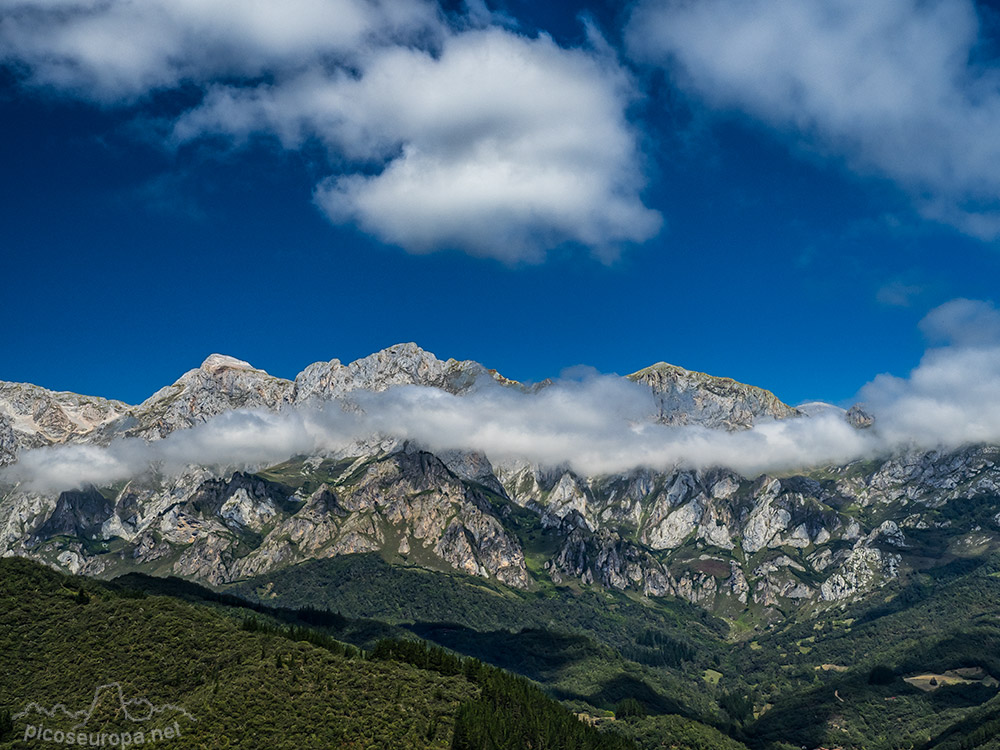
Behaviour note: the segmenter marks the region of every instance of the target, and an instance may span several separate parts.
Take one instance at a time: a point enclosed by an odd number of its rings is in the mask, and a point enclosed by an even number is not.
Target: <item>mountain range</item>
[[[413,344],[401,344],[346,365],[336,360],[310,365],[293,380],[278,379],[236,358],[214,355],[138,405],[12,383],[0,383],[0,557],[32,559],[62,572],[209,607],[268,613],[279,622],[322,623],[323,635],[296,634],[336,649],[331,637],[376,655],[379,639],[420,639],[535,681],[604,736],[625,736],[638,747],[718,748],[990,748],[1000,724],[1000,662],[991,655],[1000,644],[1000,447],[978,443],[930,450],[912,445],[889,451],[877,439],[880,414],[817,403],[789,406],[764,389],[662,363],[629,374],[520,384],[474,361],[440,360]],[[735,440],[744,454],[812,439],[828,430],[881,448],[846,462],[814,461],[760,473],[713,462],[712,448]],[[698,463],[642,450],[646,442],[666,437],[708,456]],[[26,612],[31,600],[16,569],[9,590]],[[23,617],[14,631],[34,632],[31,617]]]

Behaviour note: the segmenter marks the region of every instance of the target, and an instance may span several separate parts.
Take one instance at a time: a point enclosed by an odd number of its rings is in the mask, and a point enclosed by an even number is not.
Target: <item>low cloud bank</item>
[[[473,450],[485,453],[491,460],[522,459],[545,465],[566,465],[583,475],[621,472],[640,467],[655,468],[727,466],[748,477],[764,472],[842,463],[911,448],[956,448],[968,443],[1000,442],[1000,313],[989,303],[960,299],[937,308],[923,320],[922,329],[937,346],[928,350],[917,368],[906,378],[880,374],[859,393],[877,419],[873,428],[856,429],[835,409],[810,417],[762,422],[749,431],[729,432],[696,426],[668,426],[653,422],[656,407],[648,389],[618,376],[591,374],[580,380],[563,380],[532,394],[505,388],[487,379],[464,397],[418,386],[396,387],[380,393],[354,392],[347,409],[335,402],[277,413],[234,411],[151,444],[137,439],[117,440],[106,448],[80,445],[50,447],[25,452],[18,463],[6,469],[4,479],[51,490],[87,483],[105,484],[139,474],[155,464],[160,471],[175,472],[189,465],[234,466],[276,463],[298,454],[334,453],[376,436],[410,440],[432,451]]]
[[[382,437],[408,440],[431,451],[476,450],[494,460],[521,459],[548,465],[566,465],[583,475],[626,471],[639,466],[663,469],[679,466],[725,465],[749,476],[764,471],[848,460],[878,448],[871,436],[853,429],[837,411],[808,419],[767,422],[747,431],[733,433],[696,426],[666,426],[651,421],[656,410],[648,389],[616,376],[599,375],[580,382],[558,382],[536,394],[527,394],[484,381],[475,392],[459,397],[428,387],[402,386],[379,393],[352,393],[348,410],[336,402],[275,413],[240,410],[226,413],[203,424],[149,444],[136,438],[114,440],[109,446],[63,445],[25,451],[0,477],[48,492],[84,484],[105,485],[143,473],[153,467],[171,475],[190,465],[225,467],[257,466],[277,463],[295,455],[343,452],[356,443]]]
[[[583,475],[626,471],[639,466],[663,469],[679,466],[725,465],[746,474],[836,460],[846,460],[867,450],[868,437],[852,428],[837,412],[815,418],[768,422],[744,432],[730,432],[691,425],[671,426],[654,423],[655,408],[650,392],[643,386],[615,376],[600,375],[578,383],[561,382],[532,396],[490,386],[470,396],[459,397],[429,389],[406,387],[380,394],[367,394],[359,401],[366,414],[365,421],[380,432],[399,435],[435,451],[454,449],[476,449],[494,460],[525,459],[545,465],[567,465]]]

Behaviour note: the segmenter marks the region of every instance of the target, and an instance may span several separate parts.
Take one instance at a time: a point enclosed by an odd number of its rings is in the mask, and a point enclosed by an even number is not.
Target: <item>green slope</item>
[[[182,707],[197,720],[179,719],[182,737],[172,740],[171,748],[209,748],[447,747],[458,706],[476,696],[477,687],[463,678],[444,676],[402,664],[345,657],[307,643],[241,629],[240,622],[209,609],[163,597],[132,598],[97,582],[70,579],[24,560],[1,560],[0,565],[0,707],[15,715],[31,702],[50,708],[60,702],[76,711],[88,707],[98,686],[119,683],[125,697]],[[130,722],[112,708],[87,723],[90,731],[130,731],[156,722]],[[17,719],[12,737],[2,747],[38,747],[36,743],[20,741],[28,721]],[[33,714],[33,720],[64,730],[74,723]]]
[[[374,554],[307,563],[236,587],[244,594],[287,605],[315,602],[351,615],[382,618],[443,646],[527,675],[576,708],[599,717],[626,697],[640,700],[648,717],[614,725],[650,748],[671,721],[695,720],[693,731],[702,732],[707,722],[757,748],[808,747],[882,748],[937,747],[956,748],[989,732],[997,716],[989,710],[998,689],[992,678],[1000,678],[1000,559],[989,556],[957,558],[891,585],[867,601],[825,611],[810,619],[791,619],[747,642],[726,642],[715,621],[681,604],[642,600],[595,590],[560,588],[524,593],[468,577],[389,565]],[[902,679],[963,669],[981,669],[980,677],[925,692]],[[872,672],[882,665],[892,673],[888,684],[873,684]]]
[[[516,750],[529,746],[538,750],[629,750],[637,746],[733,750],[732,741],[698,723],[675,716],[614,722],[607,718],[603,732],[578,719],[526,679],[415,640],[379,640],[367,653],[332,638],[331,632],[361,636],[373,627],[388,635],[406,633],[390,625],[356,622],[315,609],[299,612],[251,608],[245,603],[181,581],[135,576],[115,584],[66,576],[24,559],[0,559],[0,749],[52,746],[28,735],[35,730],[99,737],[106,734],[107,746],[128,734],[177,748],[434,748]],[[652,744],[642,733],[645,721],[664,723]],[[88,716],[45,715],[58,704]]]
[[[553,694],[581,711],[609,710],[626,696],[641,699],[650,714],[679,713],[714,724],[726,720],[702,678],[705,670],[716,666],[727,646],[721,636],[726,626],[697,607],[678,600],[652,600],[599,589],[559,587],[537,592],[522,592],[477,577],[388,564],[375,553],[308,562],[239,584],[227,591],[271,605],[289,607],[320,606],[353,618],[372,618],[402,626],[422,638],[537,680]]]
[[[974,560],[960,560],[881,591],[879,598],[829,613],[815,620],[788,624],[756,639],[752,648],[736,650],[724,661],[722,669],[741,676],[734,688],[755,697],[758,708],[770,706],[748,729],[749,742],[761,747],[780,741],[809,747],[836,746],[877,750],[881,748],[960,747],[946,742],[971,733],[999,716],[996,712],[1000,656],[1000,558],[986,557]],[[970,679],[956,681],[942,675],[953,670],[971,670]],[[904,678],[924,684],[924,691]]]
[[[392,622],[451,622],[482,630],[516,627],[553,627],[578,630],[616,647],[635,645],[636,633],[653,628],[694,643],[701,649],[716,647],[729,628],[698,606],[676,599],[655,600],[592,587],[553,587],[545,591],[522,592],[489,580],[453,572],[431,571],[421,567],[390,564],[376,553],[343,556],[307,562],[237,584],[226,589],[241,596],[283,606],[321,606],[352,617],[371,618]]]

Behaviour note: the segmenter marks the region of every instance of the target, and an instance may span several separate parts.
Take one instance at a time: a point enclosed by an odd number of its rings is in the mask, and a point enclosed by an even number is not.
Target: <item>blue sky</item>
[[[286,378],[318,359],[350,360],[411,339],[441,357],[474,358],[514,379],[538,380],[580,363],[622,374],[661,360],[768,387],[787,402],[848,400],[878,373],[907,374],[926,348],[917,322],[952,298],[995,299],[1000,269],[1000,103],[994,10],[962,0],[794,2],[502,3],[440,6],[421,0],[296,0],[292,3],[152,0],[133,13],[123,1],[17,0],[0,9],[0,247],[5,283],[0,309],[7,333],[0,378],[138,402],[214,352],[228,353]]]

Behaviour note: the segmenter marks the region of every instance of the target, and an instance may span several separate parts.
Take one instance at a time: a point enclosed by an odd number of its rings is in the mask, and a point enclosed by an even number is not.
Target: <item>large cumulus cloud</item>
[[[447,15],[434,3],[418,0],[65,0],[13,0],[0,7],[0,61],[20,72],[22,84],[142,114],[152,92],[202,91],[201,101],[166,124],[171,146],[212,138],[236,146],[264,137],[290,150],[321,143],[327,156],[328,174],[315,188],[315,202],[333,222],[353,224],[382,241],[419,253],[453,248],[515,264],[543,260],[548,249],[580,244],[602,259],[613,259],[624,244],[645,241],[660,231],[661,216],[645,206],[639,194],[645,185],[637,134],[625,114],[638,95],[629,73],[592,27],[586,46],[568,50],[546,36],[525,36],[475,3],[462,14]]]
[[[487,28],[447,36],[438,52],[392,46],[378,51],[362,62],[360,74],[312,69],[278,85],[213,88],[202,105],[180,118],[173,137],[181,141],[216,133],[242,140],[256,133],[276,133],[289,148],[315,137],[331,152],[381,165],[373,174],[332,175],[317,187],[316,202],[336,222],[355,222],[382,240],[420,253],[450,247],[510,261],[539,260],[543,251],[566,241],[582,243],[603,257],[613,257],[621,243],[646,240],[659,230],[661,217],[636,199],[643,182],[634,133],[623,113],[635,94],[630,79],[609,52],[562,49],[546,36],[530,39],[500,28]]]

